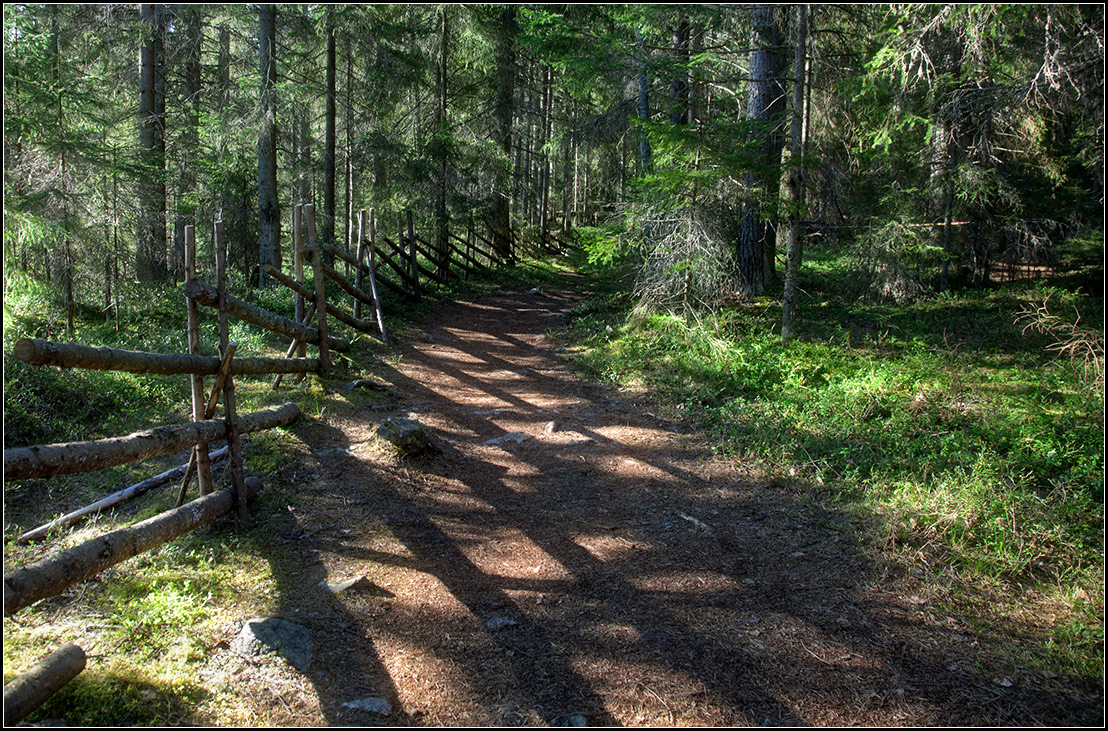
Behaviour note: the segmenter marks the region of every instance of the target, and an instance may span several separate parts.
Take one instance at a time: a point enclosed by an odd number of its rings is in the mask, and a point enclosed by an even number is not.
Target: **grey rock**
[[[414,419],[405,417],[393,417],[388,419],[379,427],[377,432],[378,436],[393,444],[402,456],[415,456],[430,450],[432,445],[430,438],[423,425]]]
[[[387,699],[380,697],[367,697],[347,702],[343,704],[344,707],[361,710],[380,715],[387,715],[391,713],[391,704]]]
[[[517,432],[510,432],[498,437],[485,441],[484,444],[489,445],[501,445],[510,442],[521,443],[531,438],[531,435],[524,432]]]
[[[519,623],[513,620],[501,617],[493,617],[486,621],[486,628],[492,631],[498,631],[507,627],[515,626]]]
[[[231,644],[231,650],[244,657],[254,657],[270,653],[278,654],[286,660],[296,669],[302,672],[306,671],[311,662],[312,656],[311,643],[306,630],[300,625],[278,618],[255,618],[247,621]]]

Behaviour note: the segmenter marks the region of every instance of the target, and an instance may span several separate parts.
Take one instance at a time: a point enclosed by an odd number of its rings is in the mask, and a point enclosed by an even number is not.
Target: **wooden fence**
[[[123,561],[234,511],[240,518],[260,483],[244,476],[240,436],[289,424],[298,419],[299,409],[293,402],[250,414],[237,414],[234,376],[276,375],[275,388],[284,375],[332,374],[331,352],[350,349],[350,341],[329,331],[328,316],[363,333],[378,333],[385,344],[387,339],[378,284],[404,299],[421,297],[421,279],[446,284],[452,277],[467,277],[505,262],[486,238],[471,228],[464,239],[451,234],[435,248],[414,232],[411,212],[399,214],[396,240],[379,233],[374,212],[357,214],[354,255],[317,240],[313,206],[301,203],[292,210],[293,276],[266,264],[264,274],[294,293],[295,319],[286,318],[232,296],[227,292],[226,245],[220,220],[214,223],[215,287],[197,278],[195,227],[185,226],[185,301],[189,352],[165,354],[96,347],[26,338],[16,342],[12,356],[31,365],[189,376],[192,396],[192,422],[164,426],[117,438],[4,449],[4,482],[87,472],[162,456],[192,446],[189,464],[170,469],[17,537],[24,543],[157,486],[182,478],[175,508],[147,520],[113,531],[9,572],[4,575],[4,614],[9,615]],[[84,651],[68,644],[5,687],[5,720],[14,723],[33,710],[84,668]],[[229,337],[230,316],[292,339],[284,358],[240,356]],[[219,357],[200,355],[200,307],[214,308],[218,313]],[[518,241],[518,250],[530,256],[564,252],[576,246],[566,235],[550,234],[533,243]],[[215,492],[210,465],[216,457],[228,457],[231,486]],[[328,279],[353,300],[349,310],[327,300],[325,283]],[[344,263],[355,275],[352,283],[323,259]],[[199,485],[199,496],[185,505],[184,500],[194,473]],[[228,445],[212,454],[208,443],[225,439]],[[315,289],[306,287],[304,273],[310,265]],[[204,377],[215,377],[213,387],[205,398]],[[318,357],[307,357],[307,344],[317,347]],[[363,308],[372,308],[372,322],[362,317]],[[221,398],[224,418],[214,418]]]

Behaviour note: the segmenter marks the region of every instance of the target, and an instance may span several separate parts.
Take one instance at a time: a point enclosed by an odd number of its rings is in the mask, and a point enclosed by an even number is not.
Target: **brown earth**
[[[299,498],[291,508],[270,517],[281,615],[306,626],[316,647],[307,675],[271,667],[259,682],[259,668],[228,660],[241,680],[253,677],[256,716],[276,725],[898,725],[1100,725],[1103,696],[1020,663],[1023,638],[994,636],[942,611],[927,579],[874,559],[853,522],[805,485],[758,481],[734,461],[712,458],[710,439],[655,417],[643,403],[583,382],[547,335],[576,301],[572,294],[520,290],[443,307],[395,349],[399,357],[372,370],[393,398],[384,408],[349,405],[297,428],[314,456],[283,469],[270,479],[294,485]],[[381,449],[375,427],[390,415],[411,415],[427,427],[437,447],[431,455],[402,460]],[[332,594],[318,584],[368,576],[375,590]],[[383,716],[343,705],[370,696],[388,699],[392,711]],[[486,441],[515,432],[530,437],[493,446]]]

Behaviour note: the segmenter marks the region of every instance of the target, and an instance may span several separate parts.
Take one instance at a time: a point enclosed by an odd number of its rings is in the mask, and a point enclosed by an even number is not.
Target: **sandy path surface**
[[[1043,677],[1005,657],[1001,638],[979,634],[935,608],[923,580],[869,562],[849,519],[801,485],[758,483],[733,461],[714,459],[707,437],[675,428],[619,394],[585,384],[546,335],[575,303],[568,293],[518,291],[447,306],[420,325],[374,373],[392,397],[374,407],[351,404],[297,430],[314,455],[280,476],[296,483],[303,500],[273,520],[275,569],[281,588],[281,611],[307,625],[317,648],[301,692],[274,690],[269,717],[275,723],[374,725],[1007,725],[1097,723],[1103,709],[1055,679]],[[429,430],[437,449],[429,456],[402,460],[384,452],[374,433],[385,417],[410,414]],[[375,588],[333,595],[317,584],[367,576]],[[369,696],[389,701],[387,715],[351,708],[343,704]]]

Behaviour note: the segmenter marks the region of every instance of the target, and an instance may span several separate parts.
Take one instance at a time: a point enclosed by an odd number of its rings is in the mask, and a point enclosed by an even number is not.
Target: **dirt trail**
[[[572,294],[518,291],[444,307],[396,349],[401,358],[374,370],[398,399],[386,408],[355,407],[329,414],[299,431],[315,457],[281,473],[302,496],[294,507],[270,518],[281,549],[272,556],[281,591],[281,612],[306,624],[317,647],[301,693],[274,690],[267,716],[275,723],[374,725],[981,725],[1097,722],[1101,710],[1052,681],[998,659],[995,640],[975,634],[951,617],[933,616],[924,585],[910,576],[876,575],[847,517],[813,499],[802,485],[758,484],[733,461],[713,459],[706,436],[681,432],[618,395],[583,383],[545,335],[574,304]],[[410,413],[429,429],[439,449],[431,456],[403,462],[384,454],[373,434],[385,416]],[[378,587],[372,592],[332,595],[317,584],[365,575]],[[367,695],[388,698],[392,711],[383,717],[342,705]]]

